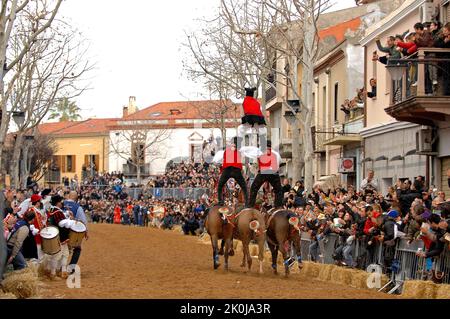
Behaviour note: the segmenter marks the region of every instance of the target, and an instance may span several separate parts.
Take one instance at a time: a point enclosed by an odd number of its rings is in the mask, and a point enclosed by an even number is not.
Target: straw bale
[[[18,271],[16,271],[6,274],[4,279],[2,283],[3,289],[5,292],[14,294],[17,298],[22,299],[30,298],[36,296],[38,291],[37,286],[37,276],[32,269],[28,268]]]
[[[303,275],[309,278],[317,278],[319,275],[321,265],[313,262],[303,262],[303,268],[301,272]]]
[[[429,281],[415,281],[409,280],[404,282],[403,289],[403,294],[402,292],[403,297],[413,299],[432,299],[436,298],[436,286],[433,282]]]
[[[331,280],[331,274],[335,266],[331,264],[322,264],[319,272],[318,279],[322,281],[327,281]]]
[[[436,286],[436,299],[450,299],[450,285],[445,284],[441,284]]]
[[[367,285],[367,280],[370,274],[366,272],[362,271],[355,271],[352,275],[352,277],[350,285],[355,288],[359,288],[363,289],[368,288]]]
[[[259,250],[259,249],[258,245],[252,244],[249,245],[250,256],[258,256]]]

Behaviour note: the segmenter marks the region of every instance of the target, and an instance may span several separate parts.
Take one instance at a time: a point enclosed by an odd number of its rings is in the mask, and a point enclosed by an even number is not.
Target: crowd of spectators
[[[379,50],[387,55],[380,55],[374,52],[373,60],[388,65],[393,62],[398,64],[400,59],[405,58],[417,57],[415,56],[419,48],[437,48],[450,49],[450,23],[445,24],[442,28],[441,23],[436,21],[428,23],[415,23],[413,32],[406,31],[403,35],[388,36],[384,47],[378,37],[376,42]],[[445,61],[435,62],[425,65],[425,93],[431,95],[437,95],[439,88],[439,83],[438,79],[442,77],[442,84],[441,88],[444,95],[450,95],[450,75],[448,72],[450,62]],[[417,86],[417,63],[412,63],[409,69],[408,76],[412,87]],[[427,53],[425,58],[450,58],[450,53]]]

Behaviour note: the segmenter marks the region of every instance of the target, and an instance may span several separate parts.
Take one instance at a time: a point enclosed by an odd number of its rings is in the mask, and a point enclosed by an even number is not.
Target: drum
[[[45,228],[40,231],[40,235],[42,239],[42,244],[41,246],[44,253],[50,255],[54,255],[60,252],[61,248],[59,236],[59,232],[58,228],[50,226],[50,227]]]
[[[80,247],[82,243],[83,237],[84,239],[87,228],[82,222],[76,221],[70,229],[69,236],[69,246],[73,248],[74,247]]]

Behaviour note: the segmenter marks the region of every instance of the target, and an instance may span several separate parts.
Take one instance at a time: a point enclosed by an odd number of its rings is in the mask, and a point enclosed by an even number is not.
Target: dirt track
[[[42,283],[41,295],[45,298],[73,298],[77,299],[98,298],[136,298],[140,299],[167,298],[195,299],[210,298],[226,299],[233,298],[277,298],[290,299],[313,298],[337,298],[352,299],[393,298],[385,294],[306,279],[297,274],[293,274],[287,279],[282,275],[276,276],[271,273],[269,262],[265,266],[265,275],[256,274],[258,264],[254,264],[254,272],[247,274],[239,266],[241,259],[241,252],[231,259],[231,269],[228,274],[221,269],[215,272],[212,268],[211,246],[199,244],[198,237],[185,236],[177,232],[163,231],[151,228],[140,228],[102,224],[100,225],[90,225],[90,239],[83,243],[83,251],[80,259],[81,275],[81,289],[69,289],[64,281],[50,282],[46,281]]]

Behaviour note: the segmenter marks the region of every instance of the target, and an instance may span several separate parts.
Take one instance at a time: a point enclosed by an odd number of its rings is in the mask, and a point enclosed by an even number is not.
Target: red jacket
[[[261,172],[266,171],[278,171],[279,169],[279,165],[277,157],[269,148],[263,155],[258,158],[258,162],[259,168]]]
[[[222,171],[228,167],[234,167],[238,168],[242,170],[243,168],[240,152],[236,149],[234,151],[229,147],[225,150],[224,154],[222,167]]]
[[[260,104],[258,100],[252,97],[245,97],[243,104],[244,111],[245,115],[252,115],[259,116],[263,116],[262,111],[261,113],[261,108]]]
[[[416,43],[412,42],[399,42],[398,41],[397,46],[407,50],[408,55],[410,55],[416,52],[417,52],[417,47]]]
[[[367,219],[364,226],[364,231],[363,229],[364,234],[368,235],[370,234],[369,231],[371,228],[376,226],[376,224],[372,222],[371,218],[367,218]],[[376,212],[373,213],[373,218],[376,218],[380,216],[380,213]]]

